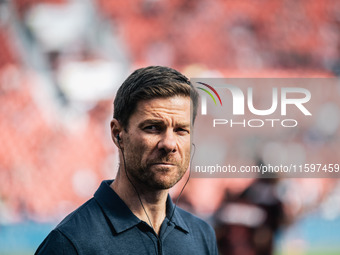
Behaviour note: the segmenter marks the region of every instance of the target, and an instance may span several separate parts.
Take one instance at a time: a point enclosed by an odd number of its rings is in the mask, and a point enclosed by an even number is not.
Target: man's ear
[[[113,141],[119,149],[120,148],[123,146],[122,143],[122,138],[121,134],[123,129],[120,123],[117,119],[113,118],[110,123],[111,131],[111,136]]]

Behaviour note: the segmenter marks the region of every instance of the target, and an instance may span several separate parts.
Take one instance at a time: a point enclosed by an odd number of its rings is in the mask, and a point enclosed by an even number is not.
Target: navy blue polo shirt
[[[193,254],[197,255],[209,254],[218,255],[215,234],[211,226],[205,222],[180,208],[176,208],[171,221],[169,221],[174,205],[169,196],[168,196],[166,208],[166,216],[161,226],[159,236],[154,231],[147,223],[136,217],[110,186],[113,181],[103,181],[91,200],[88,201],[68,216],[50,233],[39,247],[35,254],[39,255],[44,254],[52,255],[55,254],[92,254],[119,255],[136,254],[140,255],[147,254],[160,254],[164,255]]]

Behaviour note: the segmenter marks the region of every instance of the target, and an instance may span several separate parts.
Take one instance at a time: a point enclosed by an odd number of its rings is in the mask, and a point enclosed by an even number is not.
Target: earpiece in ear
[[[118,147],[123,153],[122,147],[121,149],[121,144],[120,143],[121,139],[119,135],[120,134],[117,134],[116,139],[117,139]]]

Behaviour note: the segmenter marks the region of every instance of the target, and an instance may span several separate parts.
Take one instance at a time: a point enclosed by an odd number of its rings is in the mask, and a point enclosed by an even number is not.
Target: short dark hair
[[[193,123],[197,114],[198,97],[198,93],[193,86],[189,79],[182,74],[172,68],[160,66],[149,66],[149,67],[137,69],[126,79],[118,90],[114,102],[114,113],[113,117],[119,121],[124,128],[128,127],[129,118],[134,112],[139,101],[160,98],[164,98],[176,96],[186,96],[191,98],[193,105]]]

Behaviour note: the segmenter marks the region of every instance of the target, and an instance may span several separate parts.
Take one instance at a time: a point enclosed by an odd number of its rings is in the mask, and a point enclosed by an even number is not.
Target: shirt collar
[[[94,197],[101,207],[105,215],[107,216],[114,228],[117,233],[120,233],[124,231],[133,227],[142,221],[136,217],[127,206],[123,201],[117,194],[110,186],[113,180],[107,180],[103,181],[97,191],[95,192]]]
[[[133,227],[142,222],[139,218],[135,216],[124,202],[118,195],[110,186],[113,180],[104,180],[101,184],[97,191],[95,192],[94,197],[101,207],[104,213],[108,218],[117,233],[120,233],[124,231]],[[176,208],[171,220],[171,221],[176,227],[185,232],[189,232],[188,227],[181,216]],[[168,196],[166,206],[166,216],[169,220],[173,211],[174,205],[169,195]]]
[[[187,225],[181,216],[178,210],[179,208],[175,207],[175,206],[169,194],[167,199],[166,206],[166,217],[178,228],[187,233],[189,232],[189,229]],[[175,209],[175,211],[173,213],[174,207]],[[172,215],[172,219],[171,217]]]

